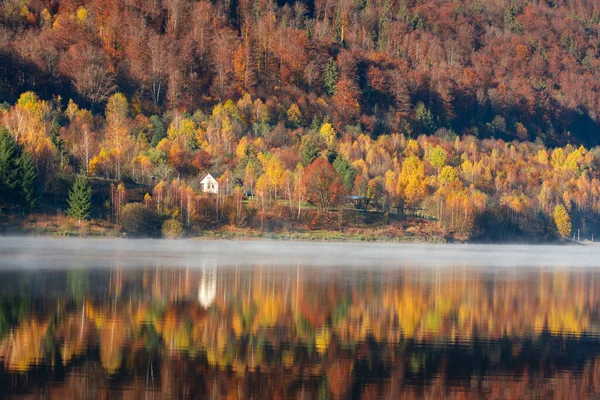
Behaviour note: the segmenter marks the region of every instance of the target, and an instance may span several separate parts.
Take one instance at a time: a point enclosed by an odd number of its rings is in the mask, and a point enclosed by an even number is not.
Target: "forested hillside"
[[[152,0],[3,0],[0,39],[2,89],[0,100],[14,102],[22,91],[33,90],[46,100],[58,95],[100,112],[112,91],[119,91],[132,100],[135,111],[149,115],[167,110],[209,110],[215,103],[249,94],[271,104],[270,123],[293,104],[298,105],[304,124],[328,118],[339,130],[347,125],[358,126],[368,134],[399,132],[432,133],[440,127],[481,137],[517,138],[522,140],[539,138],[552,144],[575,142],[591,145],[599,143],[597,132],[600,85],[598,38],[600,4],[590,0],[376,0],[333,0],[310,2]]]
[[[419,214],[437,222],[444,232],[459,238],[507,234],[543,237],[569,236],[578,229],[588,238],[596,231],[600,201],[598,166],[600,83],[600,5],[588,0],[454,0],[332,0],[311,2],[151,0],[3,0],[0,5],[0,104],[2,205],[7,209],[30,210],[50,200],[63,205],[75,174],[89,175],[94,191],[92,216],[106,216],[117,223],[127,199],[144,203],[149,211],[180,221],[187,229],[219,223],[265,228],[265,220],[319,227],[331,211],[346,208],[351,194],[361,209],[395,215]],[[199,180],[207,173],[221,174],[222,193],[214,198],[199,194]],[[99,192],[102,180],[109,189]]]

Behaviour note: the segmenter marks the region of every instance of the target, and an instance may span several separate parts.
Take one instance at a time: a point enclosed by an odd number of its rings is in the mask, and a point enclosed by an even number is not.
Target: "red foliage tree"
[[[318,207],[319,214],[323,214],[338,205],[342,198],[344,191],[343,185],[340,178],[330,163],[322,157],[319,157],[304,170],[304,176],[303,180],[308,199]]]

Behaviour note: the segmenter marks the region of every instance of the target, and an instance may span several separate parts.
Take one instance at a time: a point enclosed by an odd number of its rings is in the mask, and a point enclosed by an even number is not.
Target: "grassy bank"
[[[341,230],[321,229],[308,230],[298,229],[283,229],[266,231],[250,228],[241,228],[227,225],[216,228],[187,232],[186,237],[202,240],[257,240],[261,239],[276,240],[303,241],[358,242],[431,242],[440,243],[447,242],[444,234],[437,228],[437,224],[417,218],[387,225],[381,224],[374,226],[349,227]],[[73,218],[60,214],[54,215],[36,213],[25,216],[16,214],[0,215],[0,234],[9,235],[24,235],[70,237],[128,237],[127,233],[123,232],[120,226],[101,219],[80,222]]]
[[[427,237],[408,234],[400,236],[396,236],[374,230],[366,230],[359,232],[345,232],[325,230],[319,230],[299,232],[262,232],[254,230],[235,229],[233,230],[227,230],[201,231],[195,238],[202,240],[254,240],[261,239],[291,241],[319,241],[342,242],[430,242],[441,243],[446,242],[445,238],[441,236],[437,236]]]
[[[23,235],[46,236],[73,237],[123,237],[120,227],[105,220],[98,219],[94,219],[90,221],[77,221],[76,219],[59,214],[54,215],[42,214],[31,214],[26,216],[12,215],[3,215],[0,219],[0,233],[7,235]]]

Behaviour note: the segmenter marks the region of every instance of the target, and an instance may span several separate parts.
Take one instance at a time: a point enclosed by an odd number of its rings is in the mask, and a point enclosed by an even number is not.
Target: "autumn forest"
[[[592,239],[600,233],[600,6],[591,0],[311,0],[294,2],[262,0],[3,0],[0,4],[0,228],[7,230],[114,235],[181,237],[217,232],[296,234],[343,232],[354,239],[486,240],[490,241],[527,240]],[[209,173],[217,179],[217,193],[207,193],[200,181]]]

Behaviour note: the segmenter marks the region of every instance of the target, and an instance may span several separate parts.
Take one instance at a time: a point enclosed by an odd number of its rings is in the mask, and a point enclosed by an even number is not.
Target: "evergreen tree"
[[[314,135],[310,134],[302,137],[299,152],[301,161],[304,166],[308,166],[318,157],[319,153],[319,146],[318,139]]]
[[[345,188],[349,192],[351,192],[354,186],[355,175],[356,175],[354,170],[346,159],[342,156],[338,155],[333,163],[333,167],[337,173],[341,178]]]
[[[516,33],[520,33],[522,29],[517,19],[517,17],[520,11],[519,7],[515,1],[512,1],[505,10],[504,17],[504,25],[505,29],[511,32]]]
[[[82,220],[86,220],[90,218],[91,210],[91,202],[92,190],[87,177],[80,174],[76,179],[76,180],[72,189],[69,194],[68,202],[69,206],[68,215],[72,217],[77,218],[80,223]]]
[[[424,133],[428,134],[432,134],[436,131],[437,127],[433,113],[421,102],[419,102],[416,107],[415,112],[416,118],[421,124],[422,130],[423,128]]]
[[[13,203],[18,197],[18,192],[20,191],[19,182],[20,173],[19,172],[19,166],[18,147],[13,138],[5,128],[1,128],[0,131],[0,202],[5,203]]]
[[[325,90],[329,96],[333,96],[337,85],[338,77],[338,73],[336,64],[332,57],[330,58],[325,68],[324,75],[324,86]]]
[[[150,139],[150,146],[155,147],[161,140],[167,136],[165,126],[163,120],[158,115],[152,115],[149,120],[151,128],[149,133]]]
[[[25,208],[30,209],[34,208],[38,200],[36,183],[37,175],[37,170],[32,158],[27,152],[23,152],[20,158],[20,169],[21,177],[20,181],[21,189],[21,203]]]

